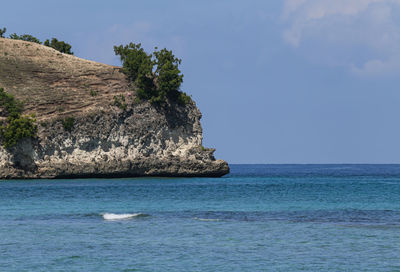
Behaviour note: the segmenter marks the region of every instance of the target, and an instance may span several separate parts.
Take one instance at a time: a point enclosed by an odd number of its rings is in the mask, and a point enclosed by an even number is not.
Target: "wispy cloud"
[[[306,44],[315,48],[306,52],[320,51],[320,55],[331,54],[335,58],[326,58],[322,56],[321,59],[331,59],[336,64],[348,67],[351,71],[359,75],[383,75],[400,73],[400,24],[396,18],[400,13],[400,0],[285,0],[282,17],[287,26],[283,34],[284,40],[293,47],[301,49]]]

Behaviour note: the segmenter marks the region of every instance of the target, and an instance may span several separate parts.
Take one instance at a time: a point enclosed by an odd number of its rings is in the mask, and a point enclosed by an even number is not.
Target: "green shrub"
[[[59,52],[73,55],[73,53],[71,50],[72,46],[70,44],[66,43],[63,41],[59,41],[55,38],[52,38],[52,40],[46,40],[44,43],[45,46],[51,47],[59,51]]]
[[[10,148],[14,146],[21,140],[25,138],[35,138],[37,133],[37,126],[35,125],[36,119],[32,116],[21,116],[23,109],[23,104],[11,95],[4,91],[4,89],[0,88],[0,107],[5,110],[7,117],[7,122],[0,124],[0,136],[2,143],[5,148]]]
[[[178,103],[179,103],[183,105],[190,104],[188,103],[192,102],[192,100],[190,96],[189,96],[184,92],[180,92],[178,100],[177,99]]]
[[[98,95],[98,91],[92,90],[90,90],[90,94],[93,98],[94,97]]]
[[[152,76],[152,66],[153,68],[152,56],[147,54],[141,46],[141,44],[130,43],[129,45],[123,46],[122,45],[118,46],[114,46],[114,51],[116,55],[119,55],[121,60],[123,64],[123,68],[122,70],[132,82],[135,82],[139,76],[143,76],[150,77]]]
[[[114,96],[114,105],[125,111],[127,108],[127,103],[125,101],[125,97],[122,95],[118,95],[120,96]]]
[[[75,118],[71,117],[66,117],[65,119],[61,120],[63,126],[65,130],[71,132],[74,126],[75,120]]]
[[[21,140],[25,138],[35,138],[37,131],[37,126],[35,125],[36,119],[32,118],[28,116],[21,116],[18,118],[14,118],[8,117],[8,124],[3,124],[1,128],[1,133],[2,143],[5,148],[10,148],[14,146]]]
[[[28,34],[18,35],[16,33],[9,35],[10,39],[22,40],[25,41],[32,42],[40,44],[42,44],[40,40],[33,36]]]
[[[6,28],[2,28],[4,29],[0,29],[0,37],[4,38],[4,34],[6,33]]]
[[[180,103],[185,104],[190,102],[186,94],[182,95],[180,91],[180,87],[183,81],[183,76],[178,68],[181,63],[181,60],[175,57],[172,52],[166,49],[159,50],[158,52],[156,47],[153,54],[147,54],[141,46],[141,44],[130,43],[128,46],[114,46],[115,55],[119,55],[123,65],[122,71],[126,74],[128,79],[137,86],[138,89],[137,94],[139,99],[148,101],[154,105],[163,105],[168,99]]]
[[[14,96],[6,92],[5,92],[3,88],[0,88],[0,107],[4,109],[5,109],[7,116],[13,118],[17,118],[21,115],[23,108],[23,103],[15,99]]]

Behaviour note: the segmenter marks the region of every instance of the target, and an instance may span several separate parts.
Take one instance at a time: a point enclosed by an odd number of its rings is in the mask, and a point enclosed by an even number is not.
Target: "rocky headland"
[[[201,114],[193,101],[185,104],[171,103],[163,107],[155,107],[148,102],[137,100],[135,90],[118,67],[102,64],[59,52],[49,47],[25,41],[0,38],[0,87],[24,104],[23,115],[35,115],[37,130],[37,137],[21,139],[15,146],[7,148],[0,146],[0,179],[57,178],[163,176],[193,176],[216,177],[229,173],[228,164],[222,160],[216,160],[213,155],[214,149],[204,148],[202,142]],[[0,122],[7,120],[4,109],[0,107]]]

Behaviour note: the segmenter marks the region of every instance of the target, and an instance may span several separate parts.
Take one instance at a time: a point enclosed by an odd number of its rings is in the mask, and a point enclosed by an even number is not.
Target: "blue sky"
[[[0,27],[7,27],[8,33],[31,34],[43,40],[54,37],[70,42],[76,56],[119,66],[119,61],[113,52],[113,45],[140,42],[150,51],[156,46],[171,49],[184,61],[181,66],[184,76],[183,89],[193,97],[203,114],[204,146],[217,148],[216,156],[232,163],[400,163],[400,88],[400,0],[253,0],[245,1],[231,0],[195,1],[185,0],[133,1],[77,0],[63,1],[48,0],[28,1],[15,0],[2,3]]]

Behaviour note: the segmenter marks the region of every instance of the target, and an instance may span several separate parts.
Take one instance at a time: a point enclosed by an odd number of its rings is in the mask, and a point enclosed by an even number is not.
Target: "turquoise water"
[[[165,178],[54,180],[0,181],[0,271],[400,271],[400,165],[232,165],[232,174],[218,179],[192,178]]]

